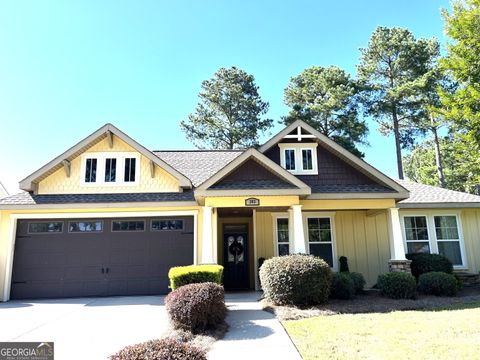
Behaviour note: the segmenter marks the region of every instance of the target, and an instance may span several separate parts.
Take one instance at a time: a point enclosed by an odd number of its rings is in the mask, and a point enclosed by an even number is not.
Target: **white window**
[[[405,244],[407,253],[417,253],[421,252],[432,253],[437,253],[444,256],[450,260],[455,268],[466,268],[466,262],[464,252],[464,247],[459,214],[432,212],[424,214],[408,214],[402,215]]]
[[[333,268],[334,266],[334,249],[332,216],[310,215],[306,214],[307,239],[308,243],[308,250],[309,254],[320,257],[324,260]]]
[[[275,247],[275,255],[278,256],[288,255],[290,252],[289,229],[288,224],[289,220],[288,219],[288,215],[280,216],[274,216],[274,225]]]
[[[82,158],[81,179],[81,185],[86,186],[126,186],[137,185],[139,181],[139,167],[140,155],[136,153],[126,152],[108,152],[104,153],[90,153],[84,154]]]
[[[281,166],[292,173],[302,175],[311,175],[318,174],[317,151],[316,152],[317,143],[279,143],[280,151],[280,158]]]

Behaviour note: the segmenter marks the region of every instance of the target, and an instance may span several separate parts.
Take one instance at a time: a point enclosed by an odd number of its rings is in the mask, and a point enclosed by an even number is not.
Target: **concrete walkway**
[[[259,301],[260,293],[248,292],[250,293],[231,293],[226,295],[226,302],[229,309],[227,321],[230,327],[228,332],[222,340],[216,342],[209,354],[208,359],[213,360],[235,359],[250,360],[262,359],[260,360],[272,359],[279,360],[283,359],[294,360],[301,360],[301,357],[280,322],[271,314],[262,310]]]

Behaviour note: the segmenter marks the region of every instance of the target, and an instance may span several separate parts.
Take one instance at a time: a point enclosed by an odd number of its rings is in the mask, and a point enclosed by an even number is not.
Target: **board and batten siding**
[[[357,210],[353,211],[336,211],[334,216],[336,257],[335,262],[342,255],[347,257],[349,265],[350,271],[359,272],[363,274],[369,287],[375,284],[379,275],[388,271],[388,262],[390,258],[390,249],[388,237],[387,216],[386,212],[378,214],[374,216],[367,216],[367,212],[362,210]],[[273,257],[275,252],[274,235],[273,213],[257,211],[256,216],[256,248],[257,258],[263,257],[267,259]]]
[[[467,263],[468,271],[471,272],[478,273],[480,270],[480,209],[463,209],[461,213],[462,228],[463,232],[465,249],[467,259]]]
[[[81,178],[85,174],[81,174],[82,164],[82,154],[71,161],[71,173],[68,178],[65,171],[62,167],[38,183],[38,194],[76,194],[109,193],[153,192],[179,192],[179,184],[178,180],[160,167],[155,164],[155,173],[154,177],[151,176],[150,165],[150,160],[139,153],[129,145],[113,134],[113,146],[111,149],[106,138],[89,148],[84,154],[93,153],[136,153],[140,158],[139,180],[137,185],[110,185],[100,184],[96,186],[91,184],[87,186],[81,184]],[[117,169],[118,176],[123,176],[123,169]]]

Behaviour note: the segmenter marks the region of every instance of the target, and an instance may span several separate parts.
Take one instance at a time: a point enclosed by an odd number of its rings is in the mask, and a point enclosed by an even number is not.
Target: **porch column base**
[[[400,272],[411,273],[411,260],[389,260],[388,264],[389,268],[389,272]]]

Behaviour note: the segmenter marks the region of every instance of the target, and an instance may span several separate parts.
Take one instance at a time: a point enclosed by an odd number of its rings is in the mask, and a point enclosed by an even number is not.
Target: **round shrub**
[[[206,352],[186,342],[182,342],[171,338],[164,338],[162,339],[154,340],[129,346],[126,347],[110,357],[111,360],[207,360]]]
[[[418,290],[423,293],[428,294],[439,296],[456,296],[458,289],[457,279],[453,275],[442,272],[430,272],[420,275],[418,282]]]
[[[430,272],[444,272],[449,274],[453,274],[453,266],[451,262],[445,257],[438,254],[420,253],[414,253],[410,254],[406,254],[406,258],[412,261],[411,266],[411,271],[414,276],[418,279],[420,275]]]
[[[168,294],[165,300],[167,312],[174,328],[179,329],[187,330],[193,333],[198,333],[210,328],[214,328],[223,323],[226,315],[226,308],[224,300],[224,290],[222,286],[214,283],[199,283],[186,285],[179,288]]]
[[[214,264],[209,265],[194,265],[173,267],[169,269],[168,275],[170,282],[170,288],[174,290],[182,286],[193,283],[198,283],[211,282],[216,283],[222,285],[223,266]]]
[[[357,272],[351,272],[349,273],[348,273],[350,277],[353,281],[354,285],[355,293],[358,294],[363,292],[366,282],[362,274]]]
[[[284,305],[288,304],[299,305],[310,305],[323,303],[327,301],[330,293],[330,285],[331,271],[329,265],[323,260],[314,256],[294,254],[285,256],[271,258],[265,261],[260,269],[260,279],[264,294],[266,299],[277,305]]]
[[[353,298],[355,294],[355,286],[354,282],[350,276],[350,274],[345,272],[339,273],[332,273],[330,296],[331,298],[348,300]]]
[[[383,274],[378,277],[377,286],[381,290],[382,294],[388,297],[395,299],[412,299],[416,297],[416,282],[415,278],[412,274],[408,273],[400,272],[391,272],[389,273]]]

